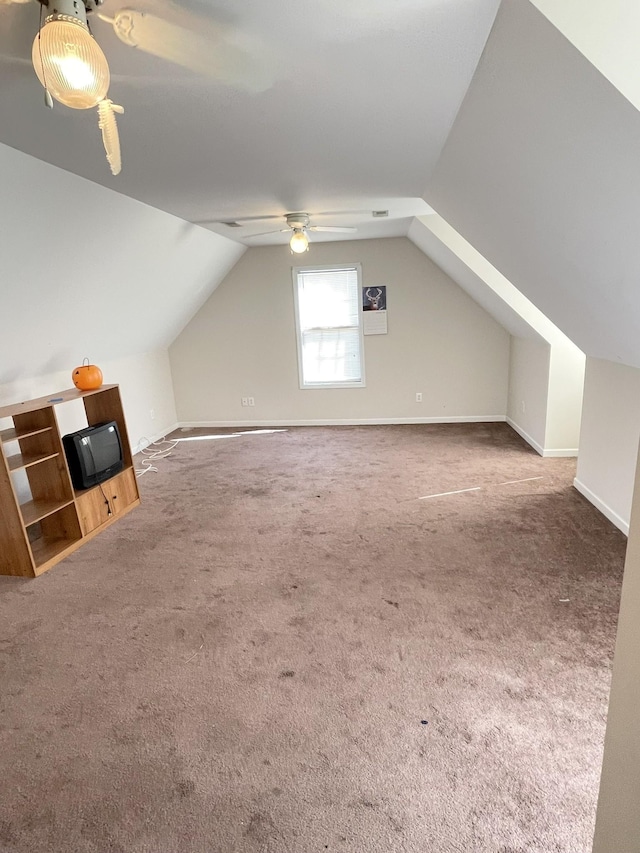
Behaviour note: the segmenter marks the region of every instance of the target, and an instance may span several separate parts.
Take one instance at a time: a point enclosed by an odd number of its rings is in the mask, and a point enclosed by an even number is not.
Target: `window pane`
[[[326,330],[315,330],[303,332],[302,341],[304,382],[309,383],[324,382],[328,383],[347,382],[357,382],[361,380],[361,369],[359,353],[360,336],[358,328]]]
[[[301,273],[299,277],[299,300],[301,329],[349,326],[358,326],[358,281],[356,269],[347,270],[310,273]]]

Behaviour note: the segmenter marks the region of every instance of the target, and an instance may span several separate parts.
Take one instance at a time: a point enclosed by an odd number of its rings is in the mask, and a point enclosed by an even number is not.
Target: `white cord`
[[[153,463],[158,460],[168,457],[179,442],[176,440],[169,440],[163,435],[159,440],[152,442],[146,437],[141,437],[140,444],[146,441],[146,444],[140,448],[140,453],[146,457],[141,460],[141,466],[135,469],[136,476],[139,477],[148,471],[158,472],[158,468]]]

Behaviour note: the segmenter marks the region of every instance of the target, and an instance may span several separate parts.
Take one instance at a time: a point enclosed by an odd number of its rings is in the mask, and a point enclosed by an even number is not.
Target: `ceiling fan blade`
[[[321,211],[310,213],[310,217],[327,216],[356,215],[360,215],[371,214],[371,209],[349,210],[345,209],[341,210]]]
[[[153,14],[123,7],[111,17],[98,11],[97,16],[112,25],[117,36],[123,43],[181,66],[201,75],[214,78],[224,83],[253,92],[263,91],[272,84],[274,75],[264,52],[255,46],[243,46],[236,35],[211,21],[182,13],[181,18],[187,25],[175,23]]]
[[[109,99],[103,99],[98,105],[99,123],[99,127],[102,133],[103,142],[107,159],[113,175],[119,175],[122,166],[119,137],[115,113],[123,114],[124,110],[121,106],[115,104]]]
[[[257,234],[245,235],[248,239],[253,239],[251,238],[265,236],[270,234],[283,233],[291,232],[292,228],[291,230],[288,226],[287,228],[275,230],[275,231],[262,232]]]
[[[217,224],[244,223],[258,221],[264,221],[276,219],[284,220],[289,214],[285,213],[277,214],[242,217],[229,216],[222,219],[208,219],[198,220],[195,224]],[[365,210],[345,210],[323,211],[304,215],[310,216],[312,218],[320,216],[357,215],[366,214],[372,212],[367,209]],[[319,230],[322,226],[312,226],[307,230]],[[356,230],[351,228],[347,230]]]
[[[348,233],[357,232],[357,227],[326,226],[310,226],[306,229],[310,231],[323,232]]]
[[[228,225],[231,223],[243,223],[257,221],[263,221],[275,219],[281,220],[285,219],[284,215],[267,215],[265,216],[237,217],[227,217],[223,219],[204,219],[195,221],[195,224],[221,224]]]

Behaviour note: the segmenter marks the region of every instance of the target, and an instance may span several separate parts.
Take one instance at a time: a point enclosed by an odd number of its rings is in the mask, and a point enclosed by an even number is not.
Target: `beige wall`
[[[636,461],[640,436],[640,369],[603,360],[588,358],[587,362],[580,446],[575,487],[590,500],[615,524],[626,533],[629,527]]]
[[[169,349],[179,422],[214,424],[339,422],[500,419],[505,417],[510,335],[405,237],[380,240],[313,244],[307,256],[294,258],[284,246],[250,249]],[[388,285],[388,335],[364,337],[366,389],[299,389],[291,266],[361,262],[364,286]],[[241,396],[254,396],[255,409],[241,407]],[[423,403],[415,403],[415,392],[423,392]]]
[[[603,766],[595,832],[594,853],[638,853],[640,848],[640,656],[637,652],[640,647],[640,467],[636,476],[628,546],[625,567],[606,734],[604,748]]]
[[[510,345],[510,362],[508,407],[507,414],[510,423],[522,437],[542,455],[545,445],[550,359],[551,348],[549,344],[539,339],[529,339],[511,336]]]
[[[578,455],[583,401],[586,359],[585,354],[570,343],[566,345],[555,345],[551,347],[545,449],[545,455]]]
[[[577,455],[578,451],[584,383],[585,355],[569,342],[565,345],[551,345],[537,338],[523,338],[513,336],[511,340],[508,413],[508,422],[543,456],[568,456]]]
[[[168,353],[165,349],[98,363],[103,372],[105,383],[119,384],[131,443],[135,453],[143,438],[154,439],[174,428],[177,422]],[[30,379],[21,379],[0,386],[0,406],[49,394],[72,387],[71,370],[75,365],[71,364],[68,371],[60,371],[43,375]],[[82,402],[75,402],[56,407],[56,411],[61,430],[64,434],[87,425]]]

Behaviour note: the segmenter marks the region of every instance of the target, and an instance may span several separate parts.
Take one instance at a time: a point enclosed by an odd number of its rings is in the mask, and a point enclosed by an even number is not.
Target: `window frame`
[[[292,267],[292,276],[294,296],[294,317],[296,332],[298,366],[299,388],[302,390],[345,389],[366,388],[364,349],[364,341],[361,298],[362,288],[362,269],[360,263],[311,265]],[[300,273],[313,272],[334,271],[355,270],[357,278],[357,307],[360,371],[361,378],[357,381],[329,382],[305,382],[303,368],[303,347],[299,305],[299,286],[298,277]],[[322,327],[330,329],[339,327]]]

